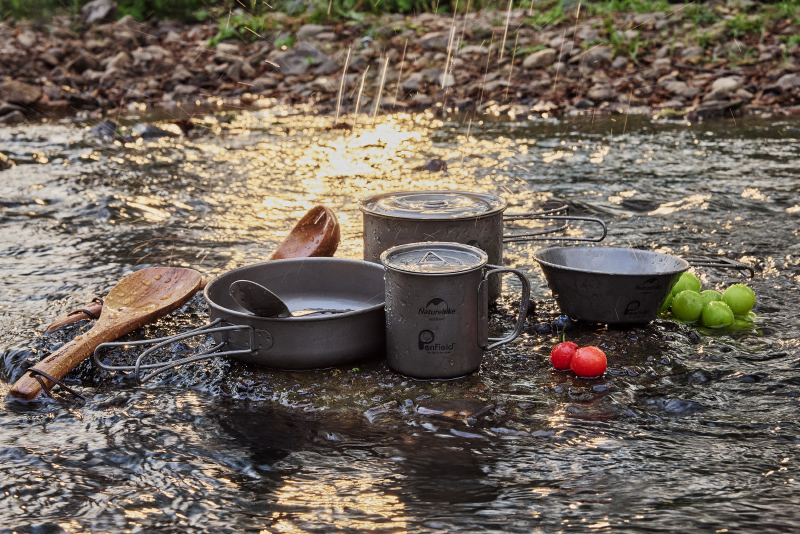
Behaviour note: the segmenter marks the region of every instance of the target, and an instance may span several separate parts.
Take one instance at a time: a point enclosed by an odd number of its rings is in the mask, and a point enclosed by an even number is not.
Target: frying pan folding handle
[[[577,216],[544,214],[540,212],[523,214],[510,214],[503,217],[504,222],[509,221],[538,220],[546,220],[563,221],[560,225],[555,228],[532,232],[526,232],[507,234],[503,234],[503,242],[542,241],[569,241],[598,242],[603,241],[607,234],[607,228],[605,223],[598,218]],[[601,230],[601,235],[598,237],[568,237],[554,234],[568,229],[570,221],[581,221],[593,223],[599,225]]]
[[[93,355],[94,362],[101,368],[110,371],[133,371],[136,379],[139,383],[145,382],[160,374],[185,364],[215,358],[251,354],[256,351],[269,349],[273,342],[271,334],[262,330],[257,330],[247,325],[241,325],[217,326],[224,324],[222,318],[196,329],[176,335],[148,340],[128,342],[115,342],[103,343],[96,348]],[[224,332],[224,341],[209,348],[197,354],[171,361],[147,364],[142,363],[146,358],[156,351],[175,342],[201,335],[205,335]],[[138,346],[153,345],[138,356],[134,365],[114,366],[103,363],[100,359],[100,354],[105,348]],[[235,339],[237,344],[241,343],[249,348],[223,351],[222,349]],[[153,370],[148,374],[142,377],[142,370]]]
[[[695,256],[682,258],[694,267],[707,267],[723,269],[733,269],[737,270],[744,276],[750,279],[754,277],[754,271],[751,266],[723,256]]]
[[[522,290],[517,320],[513,332],[507,336],[502,338],[488,338],[481,334],[485,331],[483,324],[488,329],[488,314],[480,312],[488,305],[488,294],[484,290],[479,301],[479,345],[485,350],[490,350],[501,345],[511,342],[521,334],[524,327],[530,296],[530,284],[525,274],[518,270],[490,265],[486,265],[490,270],[484,274],[484,281],[494,275],[499,275],[503,273],[511,273],[519,278],[522,286]],[[487,341],[492,343],[486,345]],[[481,286],[486,286],[482,282]]]

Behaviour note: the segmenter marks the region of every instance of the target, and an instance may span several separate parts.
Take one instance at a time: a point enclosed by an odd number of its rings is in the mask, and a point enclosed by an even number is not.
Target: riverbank
[[[780,9],[772,4],[711,2],[700,5],[671,5],[669,11],[593,14],[576,8],[559,16],[527,10],[491,11],[452,15],[393,15],[312,25],[307,18],[275,13],[259,22],[245,13],[231,13],[226,22],[184,23],[169,21],[138,22],[129,16],[110,21],[64,16],[46,22],[6,21],[0,30],[0,124],[15,124],[49,117],[80,114],[94,119],[115,113],[144,113],[151,109],[184,106],[310,106],[322,115],[426,110],[510,114],[641,113],[689,118],[734,117],[747,113],[800,115],[800,15],[792,2]]]

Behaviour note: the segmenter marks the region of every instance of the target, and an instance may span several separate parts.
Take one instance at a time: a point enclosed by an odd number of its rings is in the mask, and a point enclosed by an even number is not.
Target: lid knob
[[[443,207],[447,205],[447,202],[444,200],[429,200],[422,203],[423,207],[430,209],[433,209]]]
[[[432,264],[432,263],[444,265],[450,265],[450,263],[432,251],[427,251],[423,257],[418,261],[418,265],[427,264]]]

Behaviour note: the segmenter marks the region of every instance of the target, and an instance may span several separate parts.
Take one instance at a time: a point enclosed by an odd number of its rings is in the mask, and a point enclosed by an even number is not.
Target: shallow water
[[[609,371],[603,379],[585,380],[552,370],[546,357],[558,337],[550,323],[558,315],[544,279],[529,255],[543,243],[507,243],[504,262],[528,273],[537,307],[522,339],[487,354],[480,372],[454,381],[420,383],[394,374],[380,361],[311,372],[271,371],[217,359],[181,369],[140,387],[126,376],[103,374],[84,363],[68,382],[91,399],[85,404],[7,402],[0,410],[0,532],[174,531],[189,532],[578,532],[612,530],[623,532],[787,532],[799,530],[800,319],[795,312],[800,271],[798,162],[800,123],[749,119],[707,125],[592,116],[559,119],[443,121],[425,116],[360,120],[355,133],[330,128],[332,119],[272,110],[200,115],[194,136],[118,144],[89,135],[90,124],[66,122],[0,129],[0,149],[18,164],[0,173],[0,352],[3,356],[1,393],[34,362],[90,326],[80,322],[47,337],[40,332],[52,318],[110,290],[118,279],[143,265],[187,265],[209,276],[265,259],[309,207],[322,202],[336,211],[344,234],[338,257],[361,257],[359,198],[391,190],[462,189],[503,195],[514,213],[534,209],[546,200],[565,200],[573,213],[599,217],[609,225],[605,244],[650,249],[678,255],[723,254],[756,267],[757,327],[745,332],[708,332],[665,320],[632,329],[580,324],[565,333],[570,340],[601,346],[609,356]],[[152,338],[200,326],[208,320],[199,296],[173,315],[132,335],[129,339]],[[733,271],[697,269],[706,287],[721,287],[743,280]],[[510,328],[514,297],[505,297],[491,316],[494,329]],[[448,161],[446,174],[411,170],[433,157]],[[590,225],[571,224],[569,235],[583,237],[597,231]],[[184,355],[209,341],[179,343],[171,350]]]

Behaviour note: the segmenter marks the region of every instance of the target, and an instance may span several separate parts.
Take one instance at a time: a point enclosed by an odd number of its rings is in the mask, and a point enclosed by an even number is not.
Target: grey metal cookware
[[[401,374],[424,379],[447,379],[465,375],[479,369],[484,351],[512,341],[521,333],[526,316],[530,291],[528,280],[521,271],[488,265],[488,255],[480,249],[463,244],[434,242],[402,245],[387,250],[380,256],[386,271],[386,314],[387,358],[389,366]],[[518,315],[513,332],[504,338],[488,338],[488,280],[504,273],[516,274],[522,285]]]
[[[211,323],[194,330],[165,338],[132,342],[102,344],[95,352],[95,362],[104,369],[134,371],[137,379],[144,381],[178,365],[221,356],[231,356],[243,362],[271,368],[293,370],[320,368],[353,363],[383,356],[385,351],[384,270],[380,265],[358,260],[316,257],[271,261],[242,267],[225,273],[212,280],[204,291]],[[278,296],[296,316],[283,318],[259,317],[245,310],[229,293],[231,283],[240,280],[250,280],[267,288]],[[216,343],[205,352],[169,362],[151,363],[148,359],[157,350],[177,341],[209,333]],[[98,357],[102,349],[114,346],[154,345],[139,355],[134,366],[113,366],[104,364]],[[324,310],[326,314],[302,315],[308,310]],[[142,377],[142,371],[149,371],[148,375]]]
[[[378,263],[383,252],[395,246],[420,242],[454,242],[478,247],[488,253],[488,264],[502,265],[503,242],[560,240],[565,241],[584,241],[599,242],[605,238],[607,230],[603,221],[595,218],[569,216],[567,206],[560,203],[548,203],[542,211],[517,214],[503,214],[508,206],[507,201],[495,195],[462,191],[398,191],[370,196],[359,201],[359,208],[363,213],[363,224],[364,260]],[[599,225],[601,232],[599,237],[569,237],[552,234],[565,230],[571,221],[585,221]],[[559,226],[537,231],[522,231],[504,235],[504,223],[512,223],[526,220],[553,221]],[[495,300],[500,293],[501,284],[498,277],[490,281],[490,299]]]
[[[656,317],[661,306],[681,274],[693,266],[735,269],[752,277],[753,271],[749,266],[723,257],[695,257],[686,259],[662,253],[626,248],[581,246],[544,248],[534,252],[533,259],[539,263],[551,291],[561,311],[572,318],[586,321],[613,324],[638,324],[650,322]]]

